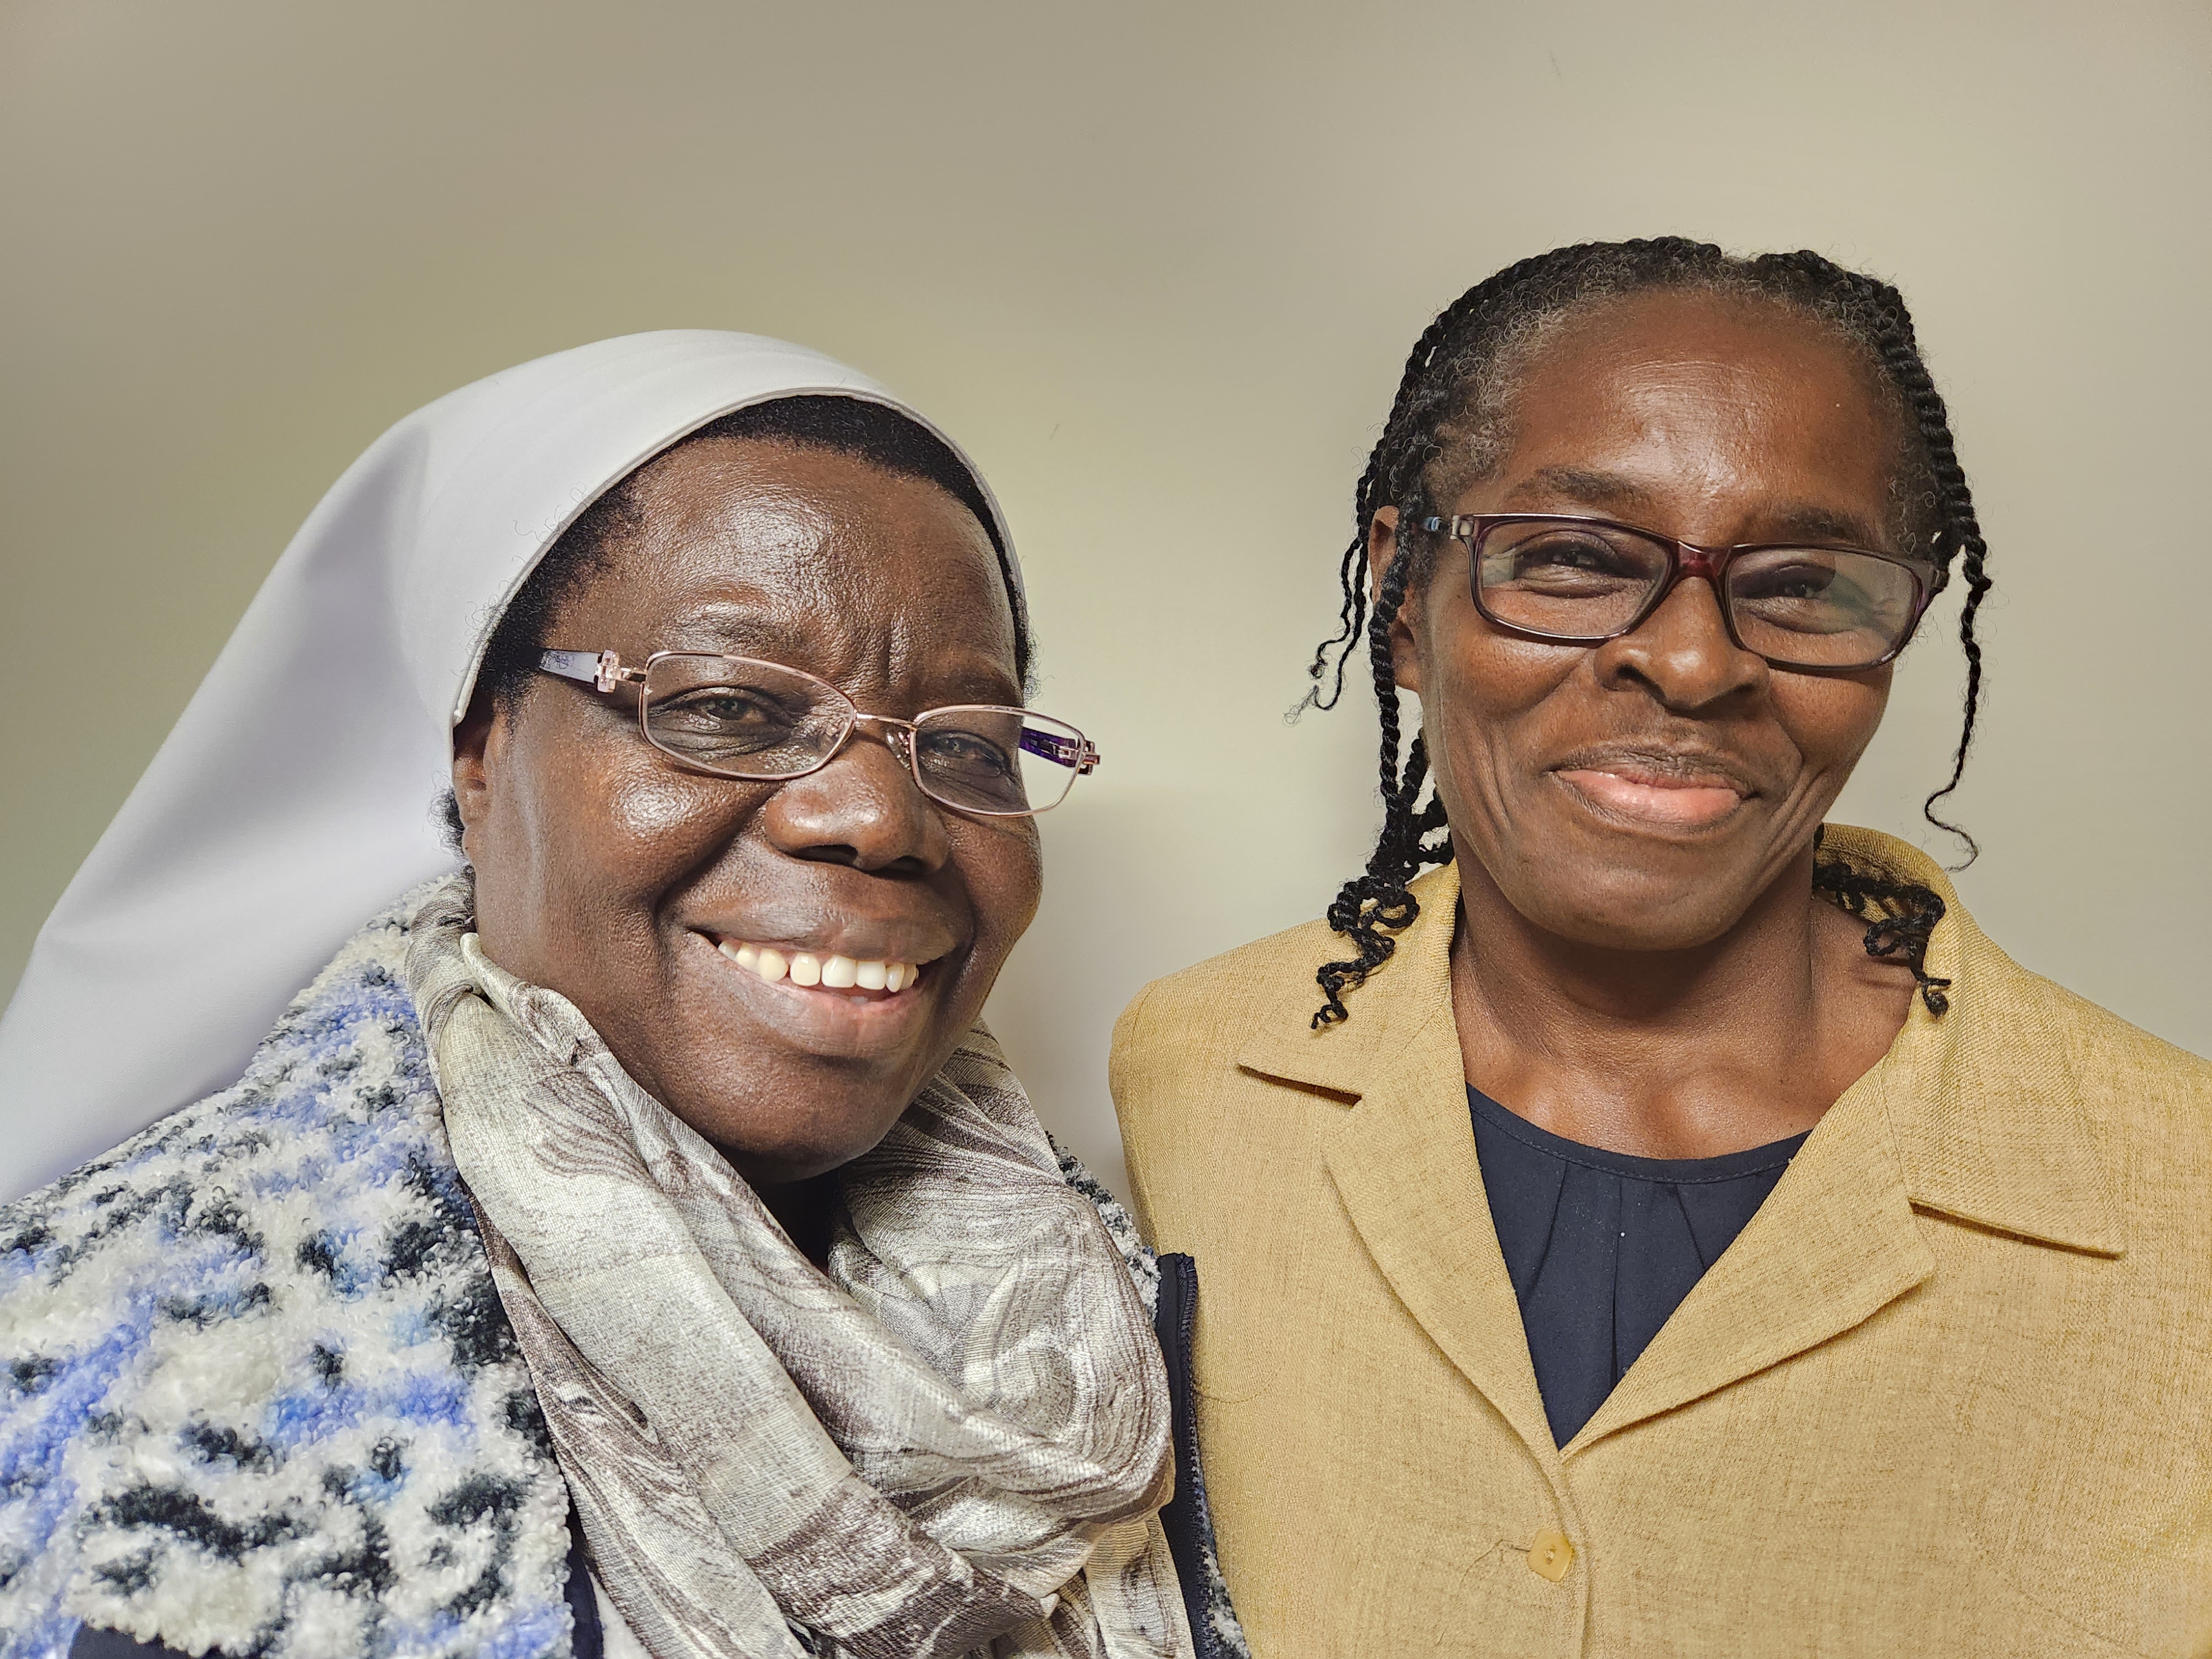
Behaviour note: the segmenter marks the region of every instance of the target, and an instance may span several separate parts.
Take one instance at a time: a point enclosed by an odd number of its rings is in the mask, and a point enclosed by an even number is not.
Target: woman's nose
[[[811,860],[843,863],[870,872],[927,874],[943,866],[951,853],[944,816],[921,791],[902,754],[893,749],[897,733],[878,733],[863,727],[854,732],[837,754],[820,770],[783,785],[772,795],[762,816],[770,842],[789,855]]]
[[[1713,586],[1703,577],[1686,577],[1667,595],[1657,610],[1634,631],[1597,647],[1595,667],[1602,682],[1613,688],[1644,687],[1669,709],[1690,712],[1762,684],[1768,671],[1765,660],[1737,646],[1729,635]]]

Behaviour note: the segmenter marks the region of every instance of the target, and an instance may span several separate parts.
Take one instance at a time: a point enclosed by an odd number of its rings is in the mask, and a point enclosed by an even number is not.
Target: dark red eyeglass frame
[[[1929,560],[1853,545],[1797,540],[1714,546],[1688,543],[1641,526],[1592,516],[1565,514],[1511,513],[1426,517],[1419,525],[1425,533],[1444,533],[1469,549],[1469,593],[1480,614],[1504,634],[1538,642],[1593,647],[1632,633],[1655,614],[1681,580],[1692,576],[1703,577],[1712,589],[1726,633],[1737,648],[1788,672],[1835,678],[1857,674],[1893,661],[1911,641],[1929,605],[1947,583],[1948,569]],[[1753,650],[1739,634],[1725,577],[1728,568],[1741,555],[1800,549],[1809,551],[1846,552],[1903,568],[1915,584],[1913,611],[1899,639],[1883,655],[1869,662],[1844,665],[1800,663]],[[1622,627],[1600,635],[1565,635],[1530,629],[1500,618],[1485,604],[1480,577],[1482,544],[1496,529],[1522,523],[1560,523],[1618,531],[1658,544],[1668,552],[1669,572],[1633,618]]]

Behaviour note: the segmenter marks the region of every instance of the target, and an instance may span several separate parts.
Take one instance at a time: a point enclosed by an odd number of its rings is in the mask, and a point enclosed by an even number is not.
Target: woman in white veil
[[[1035,818],[1097,761],[1079,731],[1025,709],[1030,644],[1018,563],[975,469],[928,422],[848,368],[781,342],[693,331],[608,340],[479,381],[401,421],[346,472],[284,555],[169,740],[50,919],[0,1032],[0,1181],[24,1197],[0,1210],[0,1336],[15,1381],[0,1402],[0,1648],[19,1656],[184,1650],[281,1655],[1184,1655],[1241,1649],[1214,1568],[1191,1446],[1176,1504],[1176,1396],[1151,1328],[1160,1273],[1115,1204],[1052,1146],[976,1013],[1037,900]]]

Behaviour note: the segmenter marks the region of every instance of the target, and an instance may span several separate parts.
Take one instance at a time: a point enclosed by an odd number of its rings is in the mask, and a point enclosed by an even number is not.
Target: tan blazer
[[[1200,1278],[1194,1376],[1202,1458],[1227,1580],[1259,1659],[1359,1655],[2185,1655],[2212,1650],[2212,1068],[2016,966],[1978,929],[1933,863],[1889,838],[1837,828],[1828,844],[1935,888],[1951,908],[1929,946],[1929,970],[1954,980],[1946,1016],[1915,1007],[1890,1052],[1826,1113],[1767,1201],[1567,1447],[1553,1443],[1477,1163],[1447,986],[1458,878],[1449,866],[1417,884],[1422,915],[1336,1029],[1313,1032],[1314,968],[1343,945],[1319,922],[1261,941],[1147,988],[1117,1027],[1112,1075],[1139,1217],[1159,1249],[1192,1253]]]

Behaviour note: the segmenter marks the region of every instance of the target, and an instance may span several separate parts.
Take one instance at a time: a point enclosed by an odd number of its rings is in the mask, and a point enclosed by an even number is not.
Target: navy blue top
[[[1563,1139],[1525,1121],[1470,1086],[1468,1091],[1480,1165],[1497,1234],[1517,1298],[1536,1377],[1555,1441],[1564,1446],[1589,1420],[1695,1284],[1738,1235],[1772,1189],[1806,1135],[1718,1157],[1696,1159],[1654,1159],[1608,1152]]]

